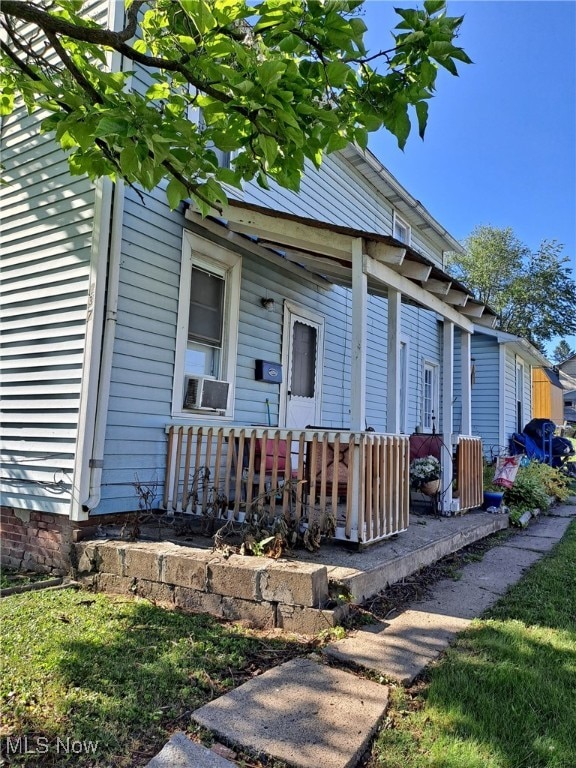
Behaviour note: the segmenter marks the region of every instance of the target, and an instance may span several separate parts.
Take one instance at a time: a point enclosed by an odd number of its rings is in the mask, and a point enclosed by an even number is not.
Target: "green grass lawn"
[[[411,690],[393,689],[388,721],[378,738],[369,765],[384,768],[576,768],[576,522],[573,522],[565,537],[552,554],[541,561],[480,620],[475,621],[469,631],[463,633],[441,661],[429,670],[425,678]]]
[[[69,589],[19,594],[4,598],[0,604],[0,619],[2,628],[0,704],[3,715],[2,752],[10,751],[11,763],[35,768],[72,765],[84,768],[117,768],[144,765],[162,746],[173,730],[190,727],[190,712],[261,671],[307,651],[309,647],[295,640],[261,636],[204,615],[187,615],[162,609],[143,600],[108,596]],[[81,742],[97,742],[94,755],[83,748]],[[23,754],[25,747],[38,753]],[[76,753],[65,751],[75,745]],[[19,736],[29,740],[17,742]]]
[[[1,746],[10,764],[38,768],[135,768],[146,764],[174,730],[191,730],[190,712],[272,666],[308,652],[314,645],[225,624],[211,617],[167,611],[144,600],[67,590],[17,594],[0,600],[1,644],[0,705],[3,715]],[[376,768],[576,768],[576,525],[575,521],[555,551],[537,564],[482,620],[478,620],[412,690],[391,686],[391,707],[367,765]]]

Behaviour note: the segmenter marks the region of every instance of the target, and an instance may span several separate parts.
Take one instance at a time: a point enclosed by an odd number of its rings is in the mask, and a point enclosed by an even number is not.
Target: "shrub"
[[[511,512],[522,512],[535,509],[546,510],[550,505],[550,496],[542,480],[544,474],[540,468],[545,466],[533,461],[528,466],[520,466],[513,486],[505,491],[504,503],[511,508]]]

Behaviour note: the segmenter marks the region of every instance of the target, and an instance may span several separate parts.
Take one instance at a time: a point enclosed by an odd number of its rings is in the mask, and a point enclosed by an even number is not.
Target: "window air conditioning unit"
[[[227,410],[230,387],[230,382],[213,379],[208,377],[188,376],[185,379],[183,408],[189,410],[200,410],[223,411]]]

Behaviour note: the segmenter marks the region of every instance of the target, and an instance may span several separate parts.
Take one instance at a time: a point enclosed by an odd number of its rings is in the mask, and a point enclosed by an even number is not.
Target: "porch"
[[[260,557],[227,556],[213,549],[211,538],[199,535],[184,541],[176,536],[164,535],[160,541],[156,526],[141,529],[139,541],[121,540],[119,524],[102,530],[98,538],[73,543],[77,565],[76,575],[79,581],[99,591],[140,596],[160,604],[185,611],[209,613],[225,620],[244,621],[256,627],[281,629],[290,632],[314,634],[346,620],[348,604],[338,600],[339,595],[348,594],[353,603],[360,604],[384,589],[466,546],[508,527],[508,515],[492,515],[475,509],[466,515],[448,518],[414,514],[407,531],[397,538],[382,541],[360,553],[328,541],[315,553],[300,550],[278,560]]]
[[[219,425],[173,425],[167,425],[167,458],[162,507],[170,514],[181,513],[198,517],[209,517],[222,525],[227,521],[242,523],[257,519],[260,525],[271,530],[281,521],[294,530],[313,529],[316,535],[360,545],[372,544],[407,530],[411,500],[410,477],[411,440],[408,435],[398,435],[314,429],[297,430],[260,427],[223,427]],[[453,514],[480,507],[482,503],[482,445],[479,438],[458,435],[439,457],[443,466],[440,491],[430,502],[432,511]],[[446,510],[445,496],[451,500]]]

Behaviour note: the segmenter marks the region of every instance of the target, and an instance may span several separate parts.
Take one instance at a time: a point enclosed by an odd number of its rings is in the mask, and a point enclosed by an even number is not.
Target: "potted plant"
[[[499,509],[502,504],[505,489],[501,486],[494,483],[494,478],[496,469],[495,465],[487,462],[484,463],[483,478],[483,493],[484,501],[482,509],[486,510],[493,507],[494,508]]]
[[[437,494],[440,488],[441,466],[440,462],[436,457],[429,455],[430,456],[413,459],[410,465],[410,482],[412,487],[416,490],[426,495],[433,496]]]

